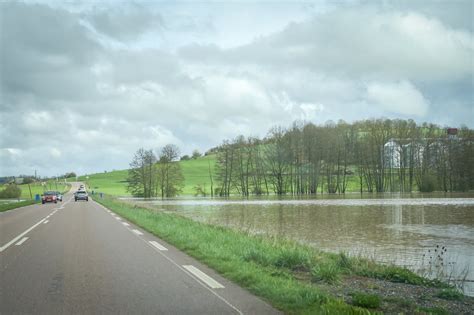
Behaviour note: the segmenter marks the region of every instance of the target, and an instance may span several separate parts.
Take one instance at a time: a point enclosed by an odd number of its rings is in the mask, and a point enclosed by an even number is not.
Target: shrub
[[[368,308],[377,308],[380,306],[381,300],[379,296],[377,295],[372,294],[368,294],[361,292],[357,292],[352,294],[352,301],[353,305]]]
[[[2,191],[0,191],[0,198],[19,198],[21,195],[21,189],[15,184],[10,184]]]

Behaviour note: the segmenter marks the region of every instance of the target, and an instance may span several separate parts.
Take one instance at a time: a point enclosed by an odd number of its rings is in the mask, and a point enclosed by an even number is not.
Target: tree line
[[[128,171],[127,184],[127,189],[133,196],[146,198],[159,197],[163,198],[176,196],[181,190],[184,183],[184,179],[180,165],[177,161],[179,157],[179,150],[174,144],[169,144],[160,149],[157,156],[152,150],[147,150],[142,148],[138,149],[133,158]]]
[[[216,195],[225,196],[232,194],[248,195],[275,194],[281,195],[285,194],[300,195],[322,193],[344,193],[349,190],[364,192],[409,192],[416,190],[427,192],[437,190],[446,191],[465,191],[474,188],[474,131],[466,127],[454,130],[458,133],[448,135],[447,130],[435,124],[426,123],[418,124],[412,120],[403,120],[378,119],[358,121],[350,124],[343,121],[331,122],[321,125],[310,123],[296,122],[289,128],[273,127],[264,138],[238,136],[232,140],[225,140],[217,149],[216,175],[218,184],[214,191]]]

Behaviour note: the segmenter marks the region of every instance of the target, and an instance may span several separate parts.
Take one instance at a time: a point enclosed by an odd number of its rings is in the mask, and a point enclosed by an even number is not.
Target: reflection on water
[[[465,289],[467,294],[474,295],[474,275],[474,199],[472,195],[465,194],[449,198],[403,198],[393,198],[393,195],[377,199],[320,199],[314,199],[282,200],[278,198],[246,200],[201,199],[191,200],[155,200],[150,202],[157,208],[177,212],[192,219],[242,230],[257,234],[263,234],[295,240],[324,250],[336,252],[341,251],[356,255],[360,254],[372,257],[382,262],[388,262],[409,267],[414,270],[419,270],[422,265],[426,265],[436,246],[448,248],[443,258],[444,273],[459,278],[468,267]]]

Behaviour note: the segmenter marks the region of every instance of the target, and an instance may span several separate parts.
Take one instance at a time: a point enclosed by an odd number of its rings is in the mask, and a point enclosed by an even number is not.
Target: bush
[[[21,195],[21,189],[15,184],[10,184],[2,191],[0,191],[0,198],[19,198]]]
[[[381,302],[381,300],[379,296],[378,295],[368,294],[361,292],[357,292],[352,295],[352,301],[353,305],[368,308],[372,308],[374,309],[379,307]]]

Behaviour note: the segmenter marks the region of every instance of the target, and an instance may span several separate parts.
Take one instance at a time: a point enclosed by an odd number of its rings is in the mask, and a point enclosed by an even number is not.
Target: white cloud
[[[54,147],[50,149],[50,156],[56,159],[61,158],[62,154],[62,152],[58,149]]]
[[[376,106],[378,106],[390,112],[410,116],[422,117],[426,115],[429,109],[429,103],[419,91],[409,81],[403,81],[395,83],[372,83],[367,86],[367,99]]]

